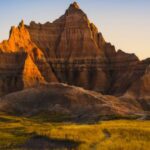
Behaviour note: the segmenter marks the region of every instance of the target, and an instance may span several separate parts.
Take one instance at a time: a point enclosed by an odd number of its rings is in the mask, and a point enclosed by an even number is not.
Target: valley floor
[[[0,149],[5,150],[26,150],[30,149],[31,150],[69,150],[149,150],[150,146],[150,121],[132,120],[125,120],[103,121],[96,124],[86,124],[64,123],[52,123],[35,119],[31,119],[19,117],[10,116],[0,113]]]

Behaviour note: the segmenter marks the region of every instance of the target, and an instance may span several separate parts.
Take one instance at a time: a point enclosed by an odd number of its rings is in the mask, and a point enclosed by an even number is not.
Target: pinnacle
[[[20,24],[19,22],[19,27],[23,27],[24,25],[24,20],[21,20]]]
[[[72,2],[74,3],[71,3],[69,7],[66,11],[66,14],[70,14],[79,13],[84,14],[84,13],[80,8],[77,2]]]
[[[72,5],[71,3],[69,8],[80,9],[80,8],[77,2],[73,2]]]

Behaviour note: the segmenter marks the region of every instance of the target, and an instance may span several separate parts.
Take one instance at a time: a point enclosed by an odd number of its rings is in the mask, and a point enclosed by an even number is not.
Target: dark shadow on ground
[[[33,137],[26,141],[26,143],[21,146],[22,149],[33,150],[77,150],[77,149],[80,144],[80,142],[76,142],[72,140],[59,139],[55,139],[49,138],[45,136],[41,136],[37,135]]]

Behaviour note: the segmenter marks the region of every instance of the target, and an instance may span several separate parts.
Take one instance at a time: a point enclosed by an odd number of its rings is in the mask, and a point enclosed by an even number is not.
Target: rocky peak
[[[86,14],[82,11],[77,3],[78,2],[73,2],[75,3],[70,4],[69,8],[67,9],[65,14],[66,16],[69,15],[75,14],[79,14],[83,16]]]
[[[139,59],[134,53],[130,54],[125,52],[121,50],[118,50],[117,52],[117,56],[116,57],[121,60],[125,60],[128,61],[126,60],[135,61],[139,61]]]
[[[28,47],[32,47],[31,46],[30,42],[31,43],[30,35],[27,29],[25,28],[24,23],[22,20],[17,27],[13,26],[14,27],[11,27],[9,38],[7,41],[0,43],[0,49],[2,49],[2,51],[7,52],[16,52],[22,50],[28,51],[30,48]]]
[[[24,27],[24,20],[20,20],[22,21],[20,22],[18,27],[20,28]]]
[[[71,3],[69,9],[80,9],[80,8],[77,2],[73,2],[72,5]]]

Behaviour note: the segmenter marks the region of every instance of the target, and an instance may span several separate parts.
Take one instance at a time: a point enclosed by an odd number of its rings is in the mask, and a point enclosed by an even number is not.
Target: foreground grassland
[[[96,124],[85,124],[63,123],[54,123],[39,121],[41,120],[23,118],[19,117],[14,117],[6,115],[0,113],[0,149],[5,150],[5,149],[9,150],[34,149],[48,149],[53,150],[51,149],[66,150],[124,150],[149,150],[150,146],[150,121],[144,121],[132,120],[128,121],[126,120],[106,121],[100,122]]]

